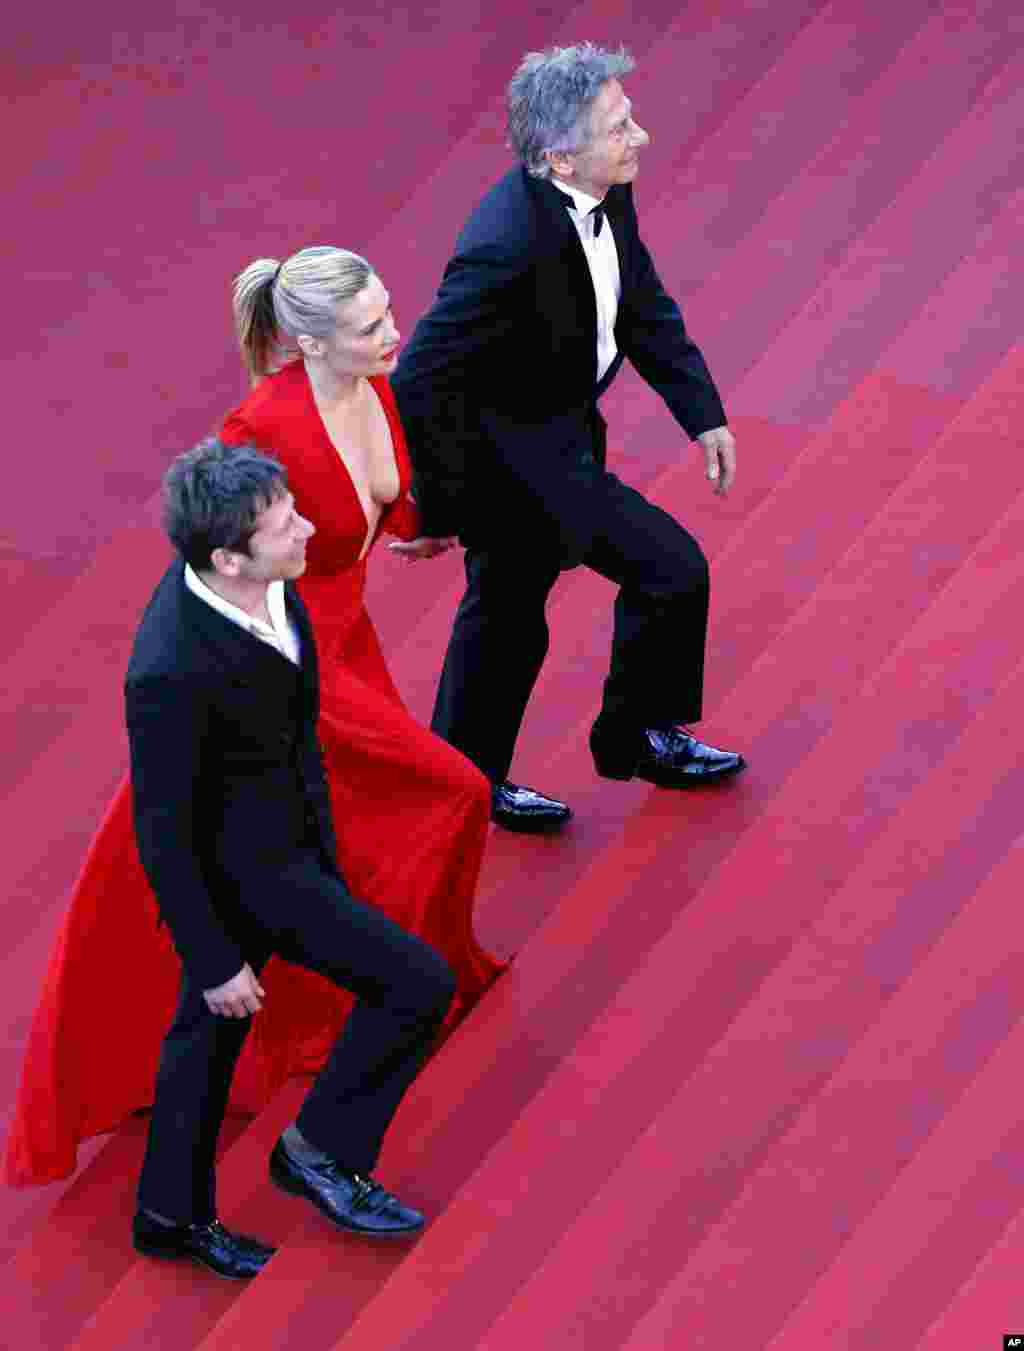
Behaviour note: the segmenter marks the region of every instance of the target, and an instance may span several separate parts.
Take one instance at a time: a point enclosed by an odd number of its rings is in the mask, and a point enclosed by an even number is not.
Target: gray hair
[[[589,115],[594,101],[606,83],[631,71],[635,63],[624,46],[614,51],[585,42],[573,46],[527,53],[509,84],[507,92],[508,117],[507,126],[509,141],[531,175],[547,179],[552,171],[544,153],[549,150],[575,151],[584,147],[590,138]]]
[[[162,513],[164,527],[174,547],[193,568],[208,571],[212,566],[212,553],[219,548],[248,555],[258,516],[287,491],[286,471],[276,460],[250,446],[229,446],[211,436],[192,449],[178,456],[164,474],[162,489]]]
[[[331,333],[336,323],[335,306],[359,295],[375,272],[364,257],[334,246],[313,246],[300,250],[281,263],[271,258],[257,258],[236,277],[233,288],[233,307],[236,329],[246,367],[255,381],[279,365],[282,358],[295,348],[295,338],[303,333],[320,338]]]

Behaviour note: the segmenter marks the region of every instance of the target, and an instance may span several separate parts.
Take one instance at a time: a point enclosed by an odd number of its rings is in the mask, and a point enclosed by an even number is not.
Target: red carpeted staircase
[[[1024,756],[1024,354],[1019,337],[1024,295],[1024,22],[1009,0],[833,0],[548,4],[521,14],[459,0],[433,8],[171,6],[147,16],[116,0],[52,33],[18,24],[5,64],[20,116],[9,179],[25,260],[8,287],[12,419],[3,581],[10,640],[3,688],[5,847],[0,853],[4,1106],[9,1106],[44,959],[82,852],[125,761],[119,684],[137,615],[166,557],[152,494],[167,458],[205,433],[243,388],[229,338],[227,279],[251,258],[328,240],[359,249],[382,271],[406,333],[430,298],[461,218],[505,165],[500,90],[523,50],[587,37],[629,43],[640,65],[628,88],[652,139],[637,192],[645,236],[723,388],[740,450],[740,480],[725,502],[710,494],[697,456],[652,393],[626,373],[606,398],[614,468],[694,530],[714,564],[706,736],[748,754],[749,771],[722,790],[684,795],[596,779],[586,748],[610,631],[611,586],[579,569],[562,577],[549,605],[553,645],[522,736],[515,777],[571,799],[577,818],[561,838],[491,837],[478,908],[480,937],[515,963],[415,1083],[387,1141],[380,1177],[433,1218],[418,1242],[378,1248],[340,1234],[267,1183],[266,1155],[305,1087],[291,1083],[256,1120],[230,1120],[219,1174],[222,1218],[282,1244],[264,1275],[243,1288],[191,1267],[135,1259],[128,1238],[144,1119],[88,1146],[69,1183],[0,1195],[0,1344],[51,1351],[393,1351],[754,1347],[768,1351],[981,1351],[1024,1329],[1024,1107],[1017,1087],[1024,1046]],[[396,679],[416,714],[426,718],[461,580],[455,557],[409,569],[382,555],[371,573],[372,608]]]

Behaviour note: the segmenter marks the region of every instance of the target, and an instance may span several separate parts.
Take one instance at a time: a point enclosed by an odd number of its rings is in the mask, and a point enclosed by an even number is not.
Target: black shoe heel
[[[306,1189],[302,1183],[280,1168],[272,1155],[269,1170],[270,1181],[283,1191],[293,1195],[306,1196]]]
[[[602,777],[615,780],[626,781],[631,780],[635,775],[638,759],[636,749],[628,751],[616,745],[602,744],[597,735],[591,733],[590,746],[597,774]]]
[[[136,1236],[132,1239],[132,1245],[135,1251],[148,1257],[176,1260],[181,1258],[183,1254],[180,1248],[169,1247],[152,1243]]]
[[[594,753],[595,772],[601,777],[614,780],[627,781],[634,777],[636,765],[635,759],[631,757],[610,757]]]

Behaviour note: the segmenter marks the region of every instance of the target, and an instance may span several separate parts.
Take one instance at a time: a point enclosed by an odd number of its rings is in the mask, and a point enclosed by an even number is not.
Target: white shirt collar
[[[597,199],[577,188],[558,182],[550,180],[559,191],[571,198],[575,209],[580,215],[587,215],[595,207],[602,204],[604,199]]]
[[[196,571],[187,563],[184,572],[186,587],[224,617],[259,638],[270,643],[294,662],[298,663],[298,643],[291,626],[286,609],[284,582],[280,579],[270,582],[267,587],[267,606],[272,622],[272,627],[225,599],[206,585]]]
[[[283,580],[276,580],[268,584],[267,597],[267,606],[272,620],[273,626],[278,636],[288,631],[290,622],[287,614],[285,598],[285,585]]]

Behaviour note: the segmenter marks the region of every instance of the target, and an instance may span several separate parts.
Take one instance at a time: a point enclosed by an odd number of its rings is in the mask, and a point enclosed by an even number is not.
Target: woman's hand
[[[428,537],[422,536],[410,541],[393,542],[388,545],[389,550],[411,562],[435,557],[454,548],[457,542],[457,537]]]

